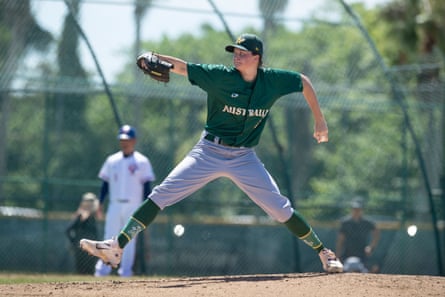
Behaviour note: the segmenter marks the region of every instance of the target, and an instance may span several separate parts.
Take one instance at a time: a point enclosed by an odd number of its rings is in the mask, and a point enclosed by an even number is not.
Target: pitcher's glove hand
[[[166,61],[161,60],[157,55],[152,52],[148,52],[140,55],[137,58],[136,64],[145,74],[158,81],[168,83],[170,78],[170,70],[174,65]]]

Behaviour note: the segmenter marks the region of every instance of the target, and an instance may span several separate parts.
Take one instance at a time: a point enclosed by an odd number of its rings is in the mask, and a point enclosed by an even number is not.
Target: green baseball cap
[[[263,54],[263,43],[261,39],[255,35],[253,34],[243,33],[245,34],[240,35],[236,41],[235,44],[225,46],[225,50],[228,52],[233,52],[235,47],[242,50],[249,51],[256,55],[256,54],[261,55]]]

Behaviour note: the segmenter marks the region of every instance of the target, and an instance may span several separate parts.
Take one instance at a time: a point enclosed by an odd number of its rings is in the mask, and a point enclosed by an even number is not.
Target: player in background
[[[99,210],[99,214],[103,214],[103,204],[108,193],[109,195],[109,202],[105,218],[104,239],[116,235],[125,224],[128,218],[141,204],[145,197],[147,197],[151,190],[151,182],[155,180],[155,175],[150,162],[148,158],[134,149],[137,141],[135,129],[128,125],[123,125],[119,130],[118,135],[120,151],[108,156],[101,168],[98,177],[103,180],[99,199],[100,203]],[[133,267],[136,251],[136,239],[123,248],[122,260],[118,270],[118,274],[123,277],[129,277],[133,275]],[[111,274],[111,267],[107,265],[100,259],[95,266],[95,276],[105,276]]]
[[[277,221],[284,224],[289,230],[308,245],[319,255],[323,268],[328,272],[342,272],[342,265],[333,252],[325,247],[309,224],[291,205],[289,199],[281,194],[276,183],[257,156],[254,147],[258,144],[272,105],[282,96],[295,92],[302,92],[313,114],[315,123],[314,139],[319,143],[328,141],[328,127],[319,105],[313,86],[307,77],[297,72],[262,67],[263,43],[255,34],[242,34],[234,44],[224,47],[227,52],[233,53],[233,68],[222,65],[190,63],[174,57],[163,55],[158,55],[160,59],[173,64],[172,72],[184,76],[193,84],[207,92],[208,113],[205,128],[198,142],[184,159],[175,167],[161,184],[154,188],[146,201],[129,219],[126,225],[115,238],[100,242],[84,239],[80,241],[81,248],[115,267],[119,263],[121,251],[138,233],[146,228],[155,218],[159,211],[182,200],[216,178],[226,177],[232,180],[241,190],[270,216]]]
[[[380,236],[380,231],[374,222],[368,219],[363,216],[363,199],[360,197],[356,197],[351,203],[351,214],[342,220],[337,239],[336,251],[345,264],[344,266],[345,272],[378,272],[378,266],[369,267],[368,261],[378,244]]]
[[[74,254],[76,272],[80,274],[93,274],[96,261],[95,258],[89,256],[78,248],[78,241],[85,237],[98,239],[98,233],[96,219],[97,210],[98,210],[99,201],[95,194],[88,192],[82,195],[80,203],[76,211],[73,216],[73,218],[65,232],[71,244],[72,250]]]

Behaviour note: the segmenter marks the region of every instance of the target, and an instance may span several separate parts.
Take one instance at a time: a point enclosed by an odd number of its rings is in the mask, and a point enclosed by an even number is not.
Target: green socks
[[[120,248],[124,248],[126,244],[134,238],[137,234],[145,229],[155,218],[160,210],[160,209],[151,199],[147,199],[133,214],[129,219],[124,227],[120,232],[117,238]]]
[[[300,214],[296,212],[294,212],[289,220],[284,223],[287,228],[300,239],[306,244],[318,252],[320,252],[324,247],[322,243],[319,239],[317,235],[310,226]]]
[[[147,199],[132,215],[125,226],[121,231],[117,239],[120,247],[124,248],[126,244],[134,238],[135,238],[138,233],[146,229],[146,228],[155,218],[160,210],[160,209],[151,199]],[[320,252],[324,247],[316,234],[302,216],[298,213],[294,212],[289,220],[284,223],[287,228],[300,239],[304,241],[309,246],[318,252]]]

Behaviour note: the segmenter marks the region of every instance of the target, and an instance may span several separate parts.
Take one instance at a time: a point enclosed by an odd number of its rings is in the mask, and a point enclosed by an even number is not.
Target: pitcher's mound
[[[305,273],[303,274],[286,274],[225,276],[170,278],[159,278],[147,277],[147,279],[102,279],[92,278],[91,282],[74,282],[46,283],[11,285],[0,285],[0,296],[42,296],[63,297],[74,296],[103,297],[143,296],[164,297],[263,297],[301,297],[326,296],[330,297],[361,296],[371,297],[414,296],[445,296],[445,277],[372,274],[345,273],[341,274]]]

